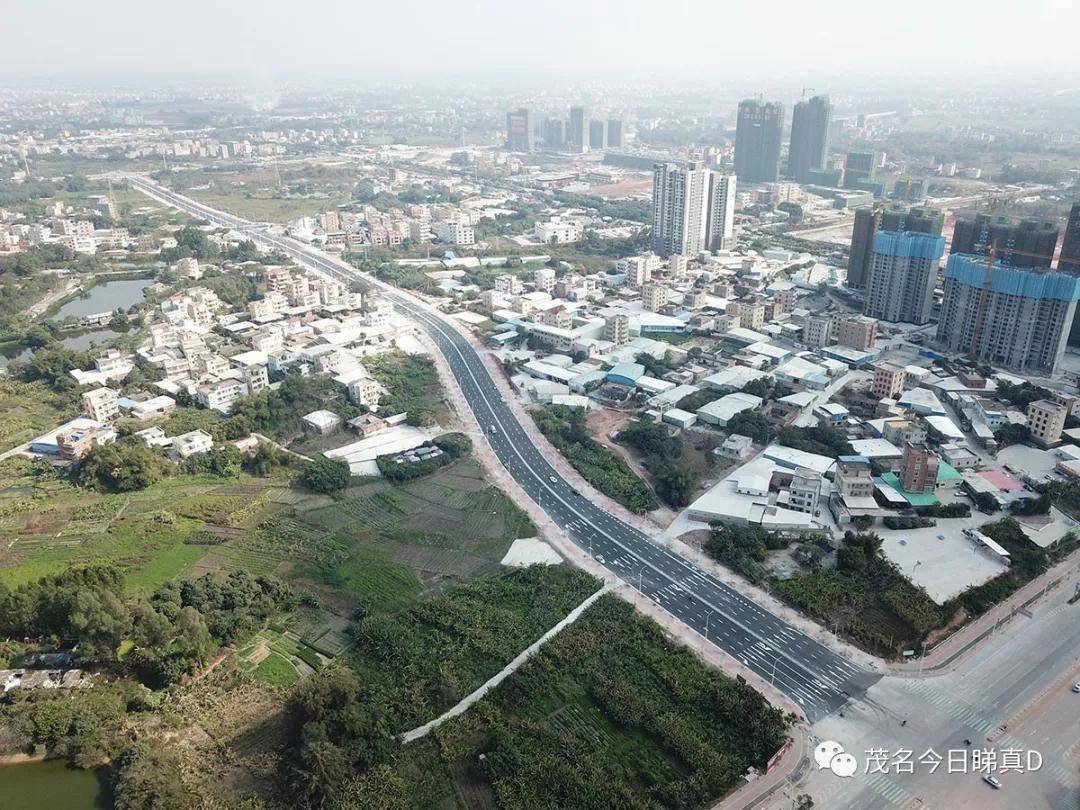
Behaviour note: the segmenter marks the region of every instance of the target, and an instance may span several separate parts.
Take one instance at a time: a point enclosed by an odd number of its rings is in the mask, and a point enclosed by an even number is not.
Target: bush
[[[455,432],[456,433],[446,433],[434,439],[431,443],[440,449],[450,457],[456,459],[466,455],[472,451],[472,443],[469,437],[464,434]]]
[[[941,518],[956,518],[969,517],[971,513],[970,505],[962,502],[956,502],[949,504],[937,504],[933,505],[916,507],[916,512],[919,516]]]
[[[894,516],[888,516],[883,519],[883,523],[888,529],[898,530],[924,528],[935,526],[937,521],[927,518],[920,517]]]
[[[339,459],[330,459],[323,456],[318,456],[307,464],[301,477],[302,483],[316,493],[329,493],[338,491],[348,486],[351,480],[351,473],[348,463]]]

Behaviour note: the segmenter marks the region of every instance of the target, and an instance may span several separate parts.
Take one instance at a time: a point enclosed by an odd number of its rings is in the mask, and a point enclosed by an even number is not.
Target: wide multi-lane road
[[[445,358],[469,406],[499,460],[528,495],[550,516],[581,549],[649,598],[790,697],[814,721],[834,711],[852,697],[860,696],[880,676],[858,667],[666,547],[659,545],[647,534],[595,504],[564,479],[539,450],[510,407],[472,344],[431,307],[301,242],[272,233],[263,226],[208,207],[143,178],[129,178],[138,190],[192,215],[246,233],[252,240],[284,253],[304,264],[344,280],[362,280],[382,287],[397,309],[416,321],[426,331]]]

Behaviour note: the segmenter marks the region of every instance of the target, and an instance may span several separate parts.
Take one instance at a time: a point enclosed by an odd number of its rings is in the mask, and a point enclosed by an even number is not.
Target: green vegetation
[[[837,566],[775,582],[773,589],[787,601],[875,652],[891,655],[918,642],[927,632],[943,623],[947,615],[930,598],[924,590],[913,585],[880,552],[881,539],[873,533],[861,534],[847,532],[837,555]]]
[[[668,426],[643,418],[632,422],[618,434],[618,440],[634,447],[643,454],[646,468],[652,477],[655,489],[663,500],[674,507],[685,507],[692,500],[698,484],[698,472],[678,464],[684,450],[682,438],[672,434]]]
[[[958,501],[948,504],[938,504],[916,507],[916,512],[919,516],[937,518],[956,518],[969,517],[971,513],[971,507],[966,503]]]
[[[746,410],[737,414],[727,421],[726,430],[731,434],[737,434],[747,436],[758,444],[768,444],[772,439],[775,433],[773,425],[761,411],[755,410]]]
[[[326,409],[331,410],[347,420],[360,414],[360,408],[350,403],[346,389],[328,376],[292,374],[284,379],[277,388],[264,390],[238,399],[233,406],[231,417],[225,422],[249,425],[251,430],[286,441],[303,434],[302,416],[314,410]]]
[[[370,688],[377,689],[390,707],[391,726],[401,729],[411,728],[441,714],[483,683],[601,586],[588,574],[566,566],[533,566],[486,577],[456,588],[439,597],[418,601],[403,613],[366,615],[350,631],[356,642],[349,659]]]
[[[443,451],[440,455],[414,462],[403,462],[399,464],[395,460],[398,454],[383,455],[376,459],[379,470],[386,479],[395,482],[409,481],[431,474],[471,451],[471,440],[462,433],[447,433],[414,449],[435,448]]]
[[[963,607],[970,616],[978,616],[1011,595],[1028,582],[1045,572],[1052,563],[1061,559],[1076,547],[1076,538],[1071,536],[1061,542],[1051,551],[1042,548],[1030,540],[1016,521],[1010,517],[999,521],[982,525],[979,530],[1004,547],[1010,553],[1011,565],[1005,572],[983,584],[969,588],[955,598],[949,605]]]
[[[763,564],[767,559],[768,551],[785,548],[791,543],[789,539],[775,532],[769,532],[758,526],[740,526],[724,524],[714,524],[705,548],[706,552],[715,559],[757,584],[768,584],[769,575]]]
[[[1010,423],[1002,426],[998,430],[994,431],[994,438],[1000,448],[1015,444],[1023,444],[1031,441],[1031,433],[1030,428],[1026,425]]]
[[[1025,412],[1031,403],[1043,399],[1052,399],[1052,394],[1049,390],[1026,381],[1017,385],[999,379],[996,395],[1000,398],[1006,400],[1019,410]]]
[[[399,350],[364,359],[365,366],[387,392],[379,398],[380,413],[391,415],[407,413],[409,424],[432,424],[445,421],[448,414],[434,361],[427,357],[407,354]]]
[[[636,513],[644,513],[657,508],[657,501],[647,486],[623,461],[588,435],[584,410],[562,406],[554,406],[549,408],[534,408],[531,412],[539,429],[589,483],[601,492]]]
[[[55,393],[42,382],[29,383],[11,379],[0,378],[0,411],[3,415],[0,425],[0,450],[7,450],[27,442],[75,416],[80,410],[73,396]]]
[[[838,430],[828,425],[821,425],[813,427],[800,427],[790,426],[781,430],[777,437],[777,442],[782,445],[806,452],[829,457],[836,458],[842,455],[850,455],[855,454],[850,444]]]
[[[265,620],[296,605],[292,592],[278,581],[236,570],[221,583],[210,575],[181,584],[171,582],[147,598],[124,596],[124,574],[115,566],[90,566],[52,575],[13,590],[0,586],[0,637],[35,639],[49,645],[74,645],[81,663],[105,666],[136,677],[155,688],[174,681],[203,663],[220,647],[256,630]]]
[[[106,492],[120,493],[146,489],[159,481],[169,470],[167,461],[161,453],[134,439],[95,447],[84,457],[79,465],[75,478],[80,485]]]
[[[238,540],[235,547],[219,553],[236,554],[240,560],[256,555],[269,572],[287,566],[299,582],[313,589],[343,613],[350,613],[359,605],[370,611],[394,611],[402,609],[424,588],[468,581],[495,568],[515,538],[535,536],[536,530],[525,514],[487,481],[476,462],[464,458],[430,475],[398,486],[382,479],[353,485],[329,503],[324,499],[303,501],[261,526],[255,536]]]
[[[690,413],[694,413],[703,406],[720,398],[720,394],[708,389],[702,389],[685,396],[678,401],[677,407]]]
[[[307,463],[301,477],[302,482],[311,490],[318,493],[329,493],[341,490],[348,486],[351,480],[351,473],[348,463],[339,459],[331,459],[324,456],[318,456]]]
[[[919,516],[890,516],[883,517],[883,524],[888,528],[894,530],[899,530],[925,528],[935,526],[937,522],[933,519]]]
[[[731,790],[749,765],[760,767],[782,745],[789,720],[745,684],[730,680],[705,667],[692,653],[669,642],[659,627],[613,596],[602,598],[507,681],[463,715],[444,724],[429,738],[401,747],[392,736],[450,703],[499,666],[498,659],[513,655],[514,644],[504,643],[504,631],[520,633],[517,645],[538,634],[571,601],[566,579],[581,596],[597,587],[589,576],[561,568],[523,570],[458,590],[444,610],[444,599],[417,609],[399,623],[376,624],[383,632],[360,651],[357,673],[334,667],[303,683],[289,707],[293,748],[287,758],[290,783],[297,785],[305,806],[353,807],[364,806],[435,807],[461,789],[468,795],[490,795],[492,803],[505,808],[612,806],[680,808],[699,806]],[[564,603],[557,610],[539,606],[547,600],[525,596],[536,589]],[[357,633],[366,638],[371,619],[363,619]],[[418,713],[413,717],[402,716],[399,705]]]
[[[786,537],[754,527],[717,525],[705,547],[708,554],[757,584],[766,585],[783,599],[873,652],[890,655],[917,642],[929,631],[941,625],[951,613],[938,607],[921,588],[912,585],[880,551],[881,540],[876,534],[847,532],[837,553],[835,567],[821,568],[822,554],[799,548],[794,555],[810,571],[782,580],[772,577],[764,565],[768,551],[786,547],[791,541]],[[813,543],[821,552],[832,549],[827,540],[821,539]]]

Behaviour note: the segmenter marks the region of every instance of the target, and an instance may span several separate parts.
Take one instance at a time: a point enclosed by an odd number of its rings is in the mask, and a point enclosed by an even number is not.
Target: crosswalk
[[[911,810],[925,806],[922,799],[914,795],[901,786],[891,775],[877,773],[867,778],[864,783],[882,798],[886,802],[886,806],[900,810]]]

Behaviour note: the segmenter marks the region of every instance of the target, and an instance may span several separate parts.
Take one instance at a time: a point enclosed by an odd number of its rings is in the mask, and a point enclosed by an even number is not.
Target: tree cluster
[[[233,572],[221,583],[209,574],[197,580],[168,583],[148,598],[124,596],[124,573],[114,566],[98,565],[71,569],[12,589],[0,585],[0,637],[37,639],[54,646],[74,647],[80,661],[130,672],[154,688],[171,682],[205,662],[217,648],[259,628],[265,620],[296,605],[291,589],[270,577],[253,577],[245,571]]]

